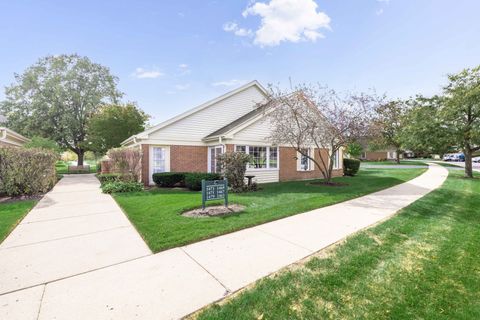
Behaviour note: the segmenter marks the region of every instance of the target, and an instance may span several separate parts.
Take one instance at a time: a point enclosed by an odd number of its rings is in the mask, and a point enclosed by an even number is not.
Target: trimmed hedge
[[[55,166],[58,155],[49,150],[32,148],[30,149],[7,147],[0,147],[0,191],[9,196],[34,195],[49,191],[53,187],[57,180]]]
[[[107,173],[105,174],[98,174],[96,175],[98,179],[102,185],[106,183],[113,182],[120,180],[121,176],[121,174],[115,173]]]
[[[185,173],[177,172],[165,172],[161,173],[155,173],[151,176],[156,185],[160,187],[173,187],[177,185],[182,186],[186,185],[185,184]]]
[[[134,192],[143,191],[143,184],[139,182],[127,181],[116,181],[112,182],[108,182],[102,185],[101,188],[103,193],[109,193],[107,194],[115,193],[130,192]]]
[[[344,171],[344,175],[349,176],[355,176],[357,173],[360,167],[360,160],[355,159],[351,159],[345,158],[343,161]]]
[[[185,173],[185,186],[189,189],[195,191],[200,191],[202,186],[201,183],[203,179],[206,180],[217,180],[221,179],[221,175],[217,173]]]

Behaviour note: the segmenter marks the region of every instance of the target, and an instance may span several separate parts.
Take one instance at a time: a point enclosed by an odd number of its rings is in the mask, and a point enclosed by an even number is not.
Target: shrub
[[[51,189],[57,180],[55,166],[58,155],[49,150],[31,148],[33,149],[15,148],[5,147],[0,149],[0,190],[9,196],[32,195],[43,193]]]
[[[142,153],[140,149],[136,148],[115,148],[109,150],[107,154],[110,159],[111,159],[114,171],[120,173],[124,178],[131,177],[128,179],[136,182],[140,181],[141,175],[141,167]]]
[[[101,186],[102,190],[103,193],[107,193],[109,194],[113,193],[130,192],[135,192],[142,191],[143,189],[143,184],[139,182],[131,181],[115,181],[111,182],[107,182]]]
[[[185,173],[185,186],[189,189],[195,191],[197,191],[201,190],[202,185],[201,184],[202,180],[217,180],[221,179],[221,175],[217,173]]]
[[[105,174],[97,174],[97,177],[100,182],[102,185],[107,183],[114,182],[120,180],[121,176],[120,174],[116,173],[107,173]]]
[[[184,185],[185,175],[185,173],[173,172],[164,172],[162,173],[154,173],[152,177],[156,185],[160,187],[173,187],[176,185],[181,184],[179,185]]]
[[[344,170],[344,174],[348,176],[352,176],[356,175],[359,169],[360,165],[360,160],[355,159],[351,159],[345,158],[343,161]]]
[[[229,152],[219,155],[217,158],[220,164],[221,169],[225,176],[228,180],[228,182],[231,187],[233,192],[242,192],[246,190],[245,181],[245,174],[247,165],[251,159],[250,155],[240,152]]]
[[[33,148],[39,148],[43,149],[50,150],[59,155],[61,154],[61,149],[59,145],[54,141],[49,139],[37,136],[33,136],[30,141],[24,144],[24,148],[30,149]]]

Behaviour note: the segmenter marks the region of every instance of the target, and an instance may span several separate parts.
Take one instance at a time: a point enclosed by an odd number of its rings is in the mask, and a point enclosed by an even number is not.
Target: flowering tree
[[[136,181],[140,181],[141,175],[141,167],[142,153],[140,149],[136,148],[113,148],[108,151],[107,155],[111,160],[115,171],[121,174],[123,179]]]
[[[340,94],[326,87],[311,85],[300,85],[292,93],[271,87],[269,100],[265,107],[265,113],[269,118],[271,126],[271,134],[268,140],[277,145],[288,145],[292,147],[299,153],[313,162],[315,166],[319,169],[327,183],[331,183],[334,161],[338,150],[362,137],[368,136],[372,112],[379,103],[381,99],[372,94]],[[306,152],[310,148],[316,148],[314,153]]]

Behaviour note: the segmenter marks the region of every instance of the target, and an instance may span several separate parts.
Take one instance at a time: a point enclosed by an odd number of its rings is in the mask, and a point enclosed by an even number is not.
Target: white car
[[[478,163],[480,163],[480,157],[476,157],[472,158],[472,161]]]
[[[454,155],[450,154],[445,154],[443,157],[443,161],[452,161],[452,156]]]

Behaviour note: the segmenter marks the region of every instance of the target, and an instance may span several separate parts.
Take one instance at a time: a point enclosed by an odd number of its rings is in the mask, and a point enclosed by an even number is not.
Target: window
[[[307,171],[311,170],[312,166],[311,165],[311,161],[309,157],[311,157],[311,149],[302,149],[300,153],[299,151],[300,157],[300,161],[299,170],[302,171]]]
[[[260,168],[267,168],[267,147],[264,147],[253,146],[249,147],[249,153],[251,157],[251,160],[249,166],[251,168],[259,169]]]
[[[269,154],[269,168],[278,168],[278,148],[276,147],[270,147]]]
[[[220,172],[221,170],[219,161],[217,161],[217,157],[223,153],[223,146],[215,146],[213,147],[209,147],[209,172],[213,173]]]
[[[340,169],[340,152],[338,149],[333,156],[333,169]]]
[[[238,145],[236,147],[236,152],[239,152],[246,153],[246,146],[242,146]]]
[[[166,171],[165,160],[165,148],[157,147],[153,147],[153,161],[152,165],[153,173],[157,173],[164,172]]]
[[[262,146],[254,146],[238,145],[234,148],[236,152],[241,152],[249,154],[251,156],[251,160],[248,166],[249,169],[278,169],[278,147]]]

